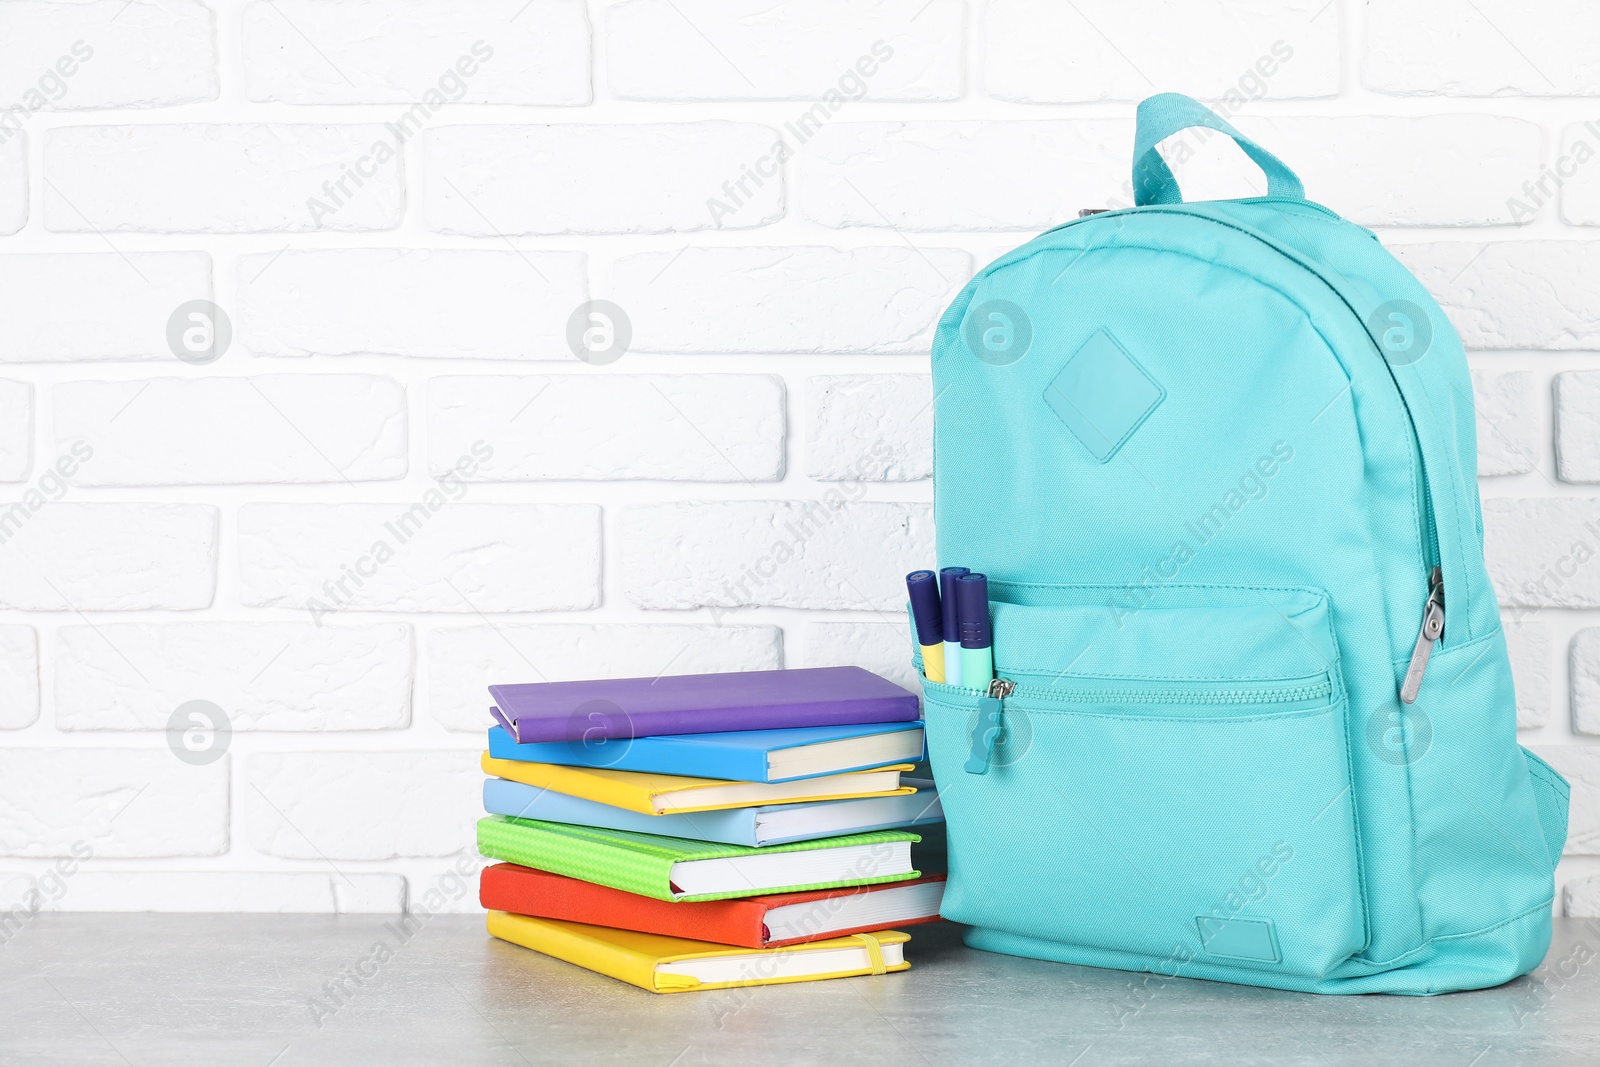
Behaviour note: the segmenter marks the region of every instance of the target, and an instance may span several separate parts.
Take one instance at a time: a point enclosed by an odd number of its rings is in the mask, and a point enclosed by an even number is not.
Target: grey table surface
[[[638,1064],[680,1067],[709,1063],[882,1064],[1014,1063],[1109,1064],[1405,1064],[1409,1067],[1492,1067],[1503,1064],[1600,1064],[1600,922],[1561,918],[1543,968],[1501,988],[1431,998],[1316,996],[1052,964],[968,950],[948,923],[918,928],[909,949],[913,970],[898,974],[749,990],[654,995],[487,937],[479,917],[442,915],[422,920],[407,936],[380,917],[342,916],[41,914],[0,944],[0,1064],[429,1064]]]

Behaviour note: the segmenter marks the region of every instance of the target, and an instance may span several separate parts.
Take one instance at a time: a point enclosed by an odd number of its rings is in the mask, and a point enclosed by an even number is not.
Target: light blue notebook
[[[943,823],[943,815],[933,781],[902,779],[919,791],[909,795],[849,799],[652,816],[503,779],[491,778],[484,783],[484,808],[491,814],[655,834],[720,843],[757,846],[803,841],[869,831]]]
[[[573,766],[767,783],[787,781],[901,763],[914,763],[924,759],[923,725],[922,721],[750,731],[516,744],[510,733],[498,725],[488,729],[489,752],[495,758]]]

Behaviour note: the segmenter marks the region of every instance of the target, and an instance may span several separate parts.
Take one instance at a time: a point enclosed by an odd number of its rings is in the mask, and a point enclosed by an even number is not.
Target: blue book
[[[933,781],[905,780],[919,791],[908,795],[822,801],[664,815],[649,815],[498,778],[485,781],[483,796],[485,809],[491,814],[644,833],[753,847],[824,838],[874,830],[942,824],[943,815]]]
[[[489,753],[493,758],[563,765],[753,782],[773,783],[923,760],[924,756],[923,722],[906,722],[622,738],[598,738],[592,741],[562,741],[518,744],[504,727],[496,725],[488,730]]]

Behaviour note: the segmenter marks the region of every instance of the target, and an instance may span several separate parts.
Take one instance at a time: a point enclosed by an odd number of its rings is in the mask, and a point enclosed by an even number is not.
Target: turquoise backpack
[[[937,558],[989,574],[996,681],[981,690],[925,682],[929,751],[948,821],[951,872],[942,914],[969,926],[969,946],[1041,959],[1315,992],[1428,994],[1498,985],[1537,966],[1550,943],[1554,866],[1565,842],[1568,784],[1516,741],[1512,679],[1495,596],[1483,563],[1472,390],[1459,338],[1427,291],[1368,232],[1307,199],[1285,164],[1189,97],[1164,93],[1139,106],[1133,175],[1136,207],[1086,213],[998,259],[971,280],[940,321],[933,351]],[[1267,175],[1266,197],[1185,204],[1156,144],[1192,126],[1229,135]]]

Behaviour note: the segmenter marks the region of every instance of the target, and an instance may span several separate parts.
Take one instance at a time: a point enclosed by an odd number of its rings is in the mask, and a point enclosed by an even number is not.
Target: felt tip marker
[[[986,575],[979,573],[969,573],[957,579],[956,586],[962,683],[967,688],[986,688],[993,679],[992,636]]]
[[[907,575],[906,581],[916,633],[916,639],[921,651],[924,674],[929,681],[941,683],[945,682],[944,649],[942,641],[942,614],[937,575],[931,570],[918,570]]]
[[[942,637],[944,649],[944,672],[946,684],[963,686],[961,654],[957,608],[956,583],[960,576],[970,573],[969,567],[949,567],[939,570],[942,598]]]

